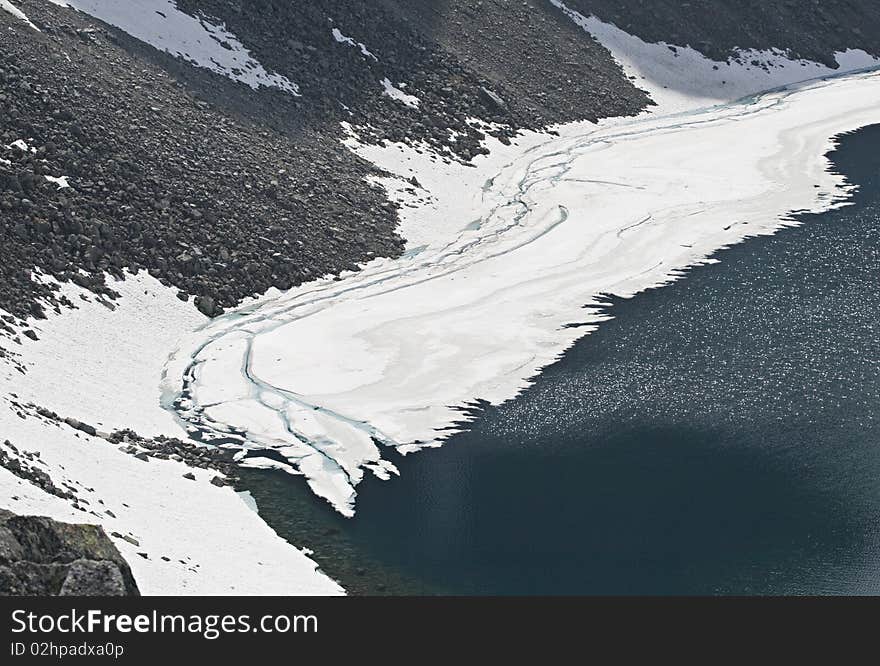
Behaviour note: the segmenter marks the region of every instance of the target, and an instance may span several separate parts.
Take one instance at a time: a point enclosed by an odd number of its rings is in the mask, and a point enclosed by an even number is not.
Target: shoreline
[[[213,73],[192,67],[146,33],[138,39],[85,15],[32,0],[19,1],[40,32],[0,10],[11,44],[1,76],[22,89],[12,100],[7,151],[0,159],[0,181],[11,186],[2,203],[18,213],[4,303],[0,377],[6,385],[0,418],[11,443],[3,444],[5,508],[104,525],[149,593],[239,594],[264,592],[340,594],[344,591],[317,568],[308,548],[284,541],[230,488],[225,461],[216,474],[200,453],[166,438],[183,437],[179,424],[157,404],[155,383],[165,356],[176,342],[225,307],[241,307],[224,322],[284,296],[278,291],[328,272],[343,272],[317,286],[345,302],[337,288],[377,276],[372,263],[355,275],[354,262],[405,250],[392,228],[398,216],[408,241],[403,260],[381,262],[389,279],[403,261],[436,272],[438,285],[455,269],[472,284],[493,282],[472,268],[492,261],[479,248],[525,253],[562,233],[561,254],[572,249],[572,222],[589,217],[593,208],[575,200],[586,195],[602,200],[604,188],[629,187],[630,172],[608,182],[601,159],[559,190],[559,198],[528,219],[545,185],[561,183],[573,165],[548,154],[561,145],[573,155],[595,149],[576,134],[619,139],[629,121],[613,120],[552,130],[516,133],[516,127],[548,127],[531,121],[504,125],[504,113],[482,114],[484,101],[497,106],[497,94],[458,78],[453,95],[441,94],[424,79],[405,88],[434,121],[446,116],[458,130],[425,119],[380,90],[355,115],[345,104],[321,124],[320,136],[300,142],[296,121],[274,123],[288,111],[295,82],[315,86],[315,71],[279,68],[259,18],[241,14],[229,35],[242,37],[224,57],[249,59],[257,82],[282,84],[280,91],[230,83],[228,66]],[[318,371],[279,367],[281,377],[307,378],[309,394],[265,376],[266,344],[247,340],[245,369],[276,414],[283,404],[285,433],[304,425],[305,467],[317,491],[354,512],[354,489],[365,475],[387,480],[408,464],[398,455],[445,441],[432,428],[459,425],[462,407],[423,418],[419,410],[441,404],[466,405],[475,394],[500,402],[566,347],[551,330],[570,305],[578,324],[594,325],[601,319],[602,297],[591,303],[595,319],[580,321],[582,301],[554,302],[543,286],[524,290],[516,271],[496,283],[511,285],[510,306],[515,312],[522,300],[541,305],[541,312],[482,321],[466,318],[449,330],[470,334],[489,349],[496,321],[514,321],[541,348],[530,358],[502,359],[503,368],[478,368],[483,353],[444,358],[456,341],[430,339],[432,324],[391,318],[368,332],[366,348],[343,338],[363,323],[352,311],[293,344],[314,354]],[[627,74],[586,100],[593,111],[636,113],[631,105],[649,93],[665,112],[778,82],[805,72],[827,72],[827,65],[786,60],[776,50],[741,53],[762,59],[760,67],[735,59],[715,64],[691,49],[643,42],[599,20],[549,9],[562,28],[541,34],[548,45],[561,33],[602,59],[602,73]],[[400,374],[375,381],[413,394],[416,410],[391,395],[348,396],[365,413],[349,414],[348,404],[325,406],[320,389],[363,380],[396,353],[405,360]],[[404,384],[421,364],[471,371],[470,379],[505,377],[493,387],[417,395]],[[607,238],[651,244],[650,224],[639,218],[605,231]],[[376,589],[379,565],[351,564],[346,572]],[[317,23],[331,59],[348,52],[321,18]],[[574,86],[552,95],[568,105],[560,117],[583,109]],[[829,57],[845,69],[870,58],[865,52],[847,51]],[[566,259],[561,256],[522,265],[542,277]],[[71,218],[85,220],[77,237],[55,213],[73,203]],[[440,144],[459,156],[477,157],[467,167],[430,149]],[[393,117],[378,136],[365,120],[386,118],[375,109],[388,109]],[[376,405],[400,412],[377,426],[371,417]],[[207,155],[220,155],[228,168],[218,177]],[[402,85],[415,71],[402,66],[402,74],[383,81]],[[683,69],[700,74],[695,82],[669,76]],[[401,579],[385,589],[415,589],[415,582]],[[376,455],[383,445],[396,446],[390,460]],[[344,82],[361,81],[356,69],[345,70]],[[216,442],[243,434],[233,425]],[[169,17],[147,12],[154,28]],[[321,222],[336,218],[332,240]],[[494,344],[516,348],[518,340],[494,340]],[[140,147],[139,170],[127,168]],[[275,456],[291,462],[302,449]],[[340,368],[338,349],[352,352]],[[400,331],[413,323],[414,342]],[[187,40],[189,32],[181,29],[171,41]],[[233,234],[215,238],[215,225]],[[506,104],[524,109],[516,94]],[[417,309],[436,295],[417,298]],[[456,60],[449,52],[439,70]],[[476,95],[482,102],[457,104]],[[535,41],[533,31],[516,39]],[[28,200],[17,188],[31,188]]]
[[[342,534],[337,541],[342,546],[335,552],[328,552],[333,546],[333,541],[327,541],[316,549],[315,558],[326,572],[347,587],[349,578],[353,578],[356,584],[361,583],[363,574],[351,576],[351,571],[363,558],[367,547],[381,550],[383,539],[390,539],[392,535],[386,535],[379,539],[371,539],[366,533],[378,530],[388,531],[392,519],[387,518],[383,520],[377,512],[387,511],[391,505],[405,507],[424,504],[437,505],[432,511],[436,512],[453,500],[433,499],[414,495],[415,492],[425,493],[424,488],[434,488],[438,483],[445,485],[452,481],[444,475],[451,470],[459,471],[461,465],[479,460],[479,453],[469,454],[464,450],[476,446],[481,436],[494,437],[497,441],[486,446],[497,447],[510,438],[528,437],[522,433],[501,431],[495,432],[499,413],[518,413],[527,407],[517,407],[518,403],[525,401],[527,397],[522,397],[498,407],[491,407],[474,421],[474,433],[454,437],[447,447],[425,454],[432,457],[432,461],[423,463],[415,457],[411,460],[395,461],[401,468],[402,479],[396,482],[402,484],[407,481],[408,488],[398,492],[395,487],[373,480],[367,483],[369,506],[349,521],[332,512],[319,498],[311,496],[301,479],[291,479],[278,472],[255,471],[245,475],[244,485],[253,488],[256,484],[255,496],[264,495],[264,501],[268,500],[263,515],[264,519],[285,538],[294,540],[315,539],[308,531],[319,532],[329,526],[341,525],[344,533],[345,525],[349,525],[349,535]],[[800,238],[811,239],[813,234],[834,234],[833,220],[842,216],[846,218],[848,208],[817,214],[805,213],[798,216],[799,223],[772,235],[757,236],[731,247],[718,250],[712,257],[720,262],[720,266],[705,265],[691,268],[686,271],[680,280],[670,285],[658,286],[643,292],[631,300],[618,300],[608,305],[607,314],[613,319],[616,327],[631,325],[634,319],[639,320],[640,303],[653,303],[659,300],[674,301],[681,298],[680,292],[696,293],[702,284],[725,284],[724,272],[730,271],[729,265],[742,264],[742,258],[758,254],[770,256],[768,248],[776,248],[776,252],[791,253],[792,243],[801,243]],[[763,493],[782,493],[782,497],[786,497],[790,493],[807,493],[809,506],[813,506],[814,502],[819,501],[819,505],[810,511],[824,511],[819,515],[833,514],[835,503],[824,496],[830,491],[813,488],[811,484],[798,476],[784,464],[778,462],[771,451],[749,453],[754,446],[749,443],[741,451],[736,447],[728,453],[709,447],[709,458],[719,457],[718,465],[711,468],[713,473],[722,474],[727,466],[737,469],[743,465],[757,465],[757,469],[764,470],[767,465],[774,475],[779,475],[778,487],[771,483],[766,489],[760,482],[757,486]],[[542,391],[554,384],[553,377],[566,376],[571,370],[565,369],[577,364],[575,359],[583,355],[582,348],[593,348],[596,355],[602,355],[600,343],[590,344],[589,339],[595,337],[591,335],[583,338],[557,362],[537,379],[536,384]],[[527,504],[534,499],[531,494],[540,491],[530,487],[535,482],[546,484],[547,480],[539,480],[548,474],[540,472],[540,463],[537,477],[532,477],[529,471],[521,472],[516,479],[517,489],[514,495],[510,495],[510,512],[517,515],[516,507],[523,503]],[[503,463],[505,452],[508,448],[507,457],[519,460],[518,467],[522,467],[521,455],[517,453],[517,445],[511,441],[498,452],[502,459],[492,458],[491,467],[508,468],[513,462]],[[428,513],[427,508],[420,511],[402,511],[400,518],[402,525],[396,533],[396,538],[402,538],[407,529],[414,528],[416,519],[425,517],[422,512]],[[525,517],[508,520],[503,513],[496,517],[503,526],[513,522],[510,528],[527,534],[536,527],[530,523],[531,518]],[[481,594],[480,589],[472,590],[460,587],[461,581],[453,578],[449,581],[452,594]],[[728,501],[732,505],[738,505],[734,496],[726,500],[720,499],[723,492],[719,491],[719,497],[710,494],[707,500],[712,510],[731,510],[715,506],[717,502]],[[304,531],[295,531],[295,522],[288,518],[300,511],[308,514],[309,518],[304,519]],[[792,527],[790,536],[786,531],[781,538],[802,538],[802,530],[817,529],[808,523],[806,527]],[[619,453],[620,457],[630,466],[637,460],[642,460],[637,448],[629,454]],[[488,495],[509,492],[514,489],[491,485],[484,493]],[[399,576],[415,575],[415,571],[404,568],[397,571],[392,563],[386,562],[384,567],[389,567]],[[703,463],[687,459],[681,462],[683,469],[688,470],[696,465],[698,470],[702,470]],[[867,128],[852,132],[848,132],[835,136],[836,140],[856,136],[863,136]],[[455,503],[464,502],[479,512],[480,502],[468,501],[475,498],[457,497]],[[835,578],[834,585],[843,585],[842,590],[857,582],[846,578],[839,580]],[[643,476],[652,474],[659,462],[653,458],[660,456],[650,456],[651,463]],[[828,154],[837,173],[839,164],[834,156],[840,149],[839,145]],[[679,462],[674,453],[677,447],[669,450],[670,458],[664,465],[675,465]],[[816,536],[821,547],[825,540],[834,536],[820,531]],[[284,516],[280,520],[277,514],[273,515],[272,505],[284,507]],[[817,249],[807,245],[794,245],[803,251],[814,255]],[[409,466],[414,466],[419,469],[419,482],[413,480],[409,475],[413,470]],[[448,472],[439,471],[426,478],[422,478],[433,465]],[[585,499],[578,498],[579,493],[573,491],[570,501],[576,506]],[[624,307],[626,312],[622,324],[616,313],[616,309]],[[732,490],[725,485],[739,483],[739,479],[721,482],[725,492]],[[834,519],[822,517],[817,524],[827,526]],[[615,339],[613,332],[601,336],[605,344],[609,344],[609,338]],[[423,542],[417,546],[413,545],[414,553],[421,553],[425,546]],[[554,418],[562,422],[568,421],[569,417],[563,414],[557,414]],[[756,300],[762,302],[765,295],[763,292],[754,294]],[[695,450],[688,455],[697,456],[696,460],[702,460],[702,454]],[[756,506],[748,510],[761,511],[759,499],[755,499]],[[456,549],[464,547],[460,542],[450,543],[451,548]],[[587,497],[592,497],[589,482],[584,490]],[[804,583],[807,587],[797,588],[810,595],[809,583]],[[872,135],[876,139],[880,134],[875,123]],[[725,583],[734,586],[732,590],[739,590],[734,580],[729,580]],[[506,593],[493,587],[488,590],[493,594]],[[378,566],[374,575],[381,576],[384,568]],[[413,591],[402,585],[400,593],[409,593]],[[388,590],[384,590],[379,593],[394,593],[394,587],[390,585]],[[474,473],[470,470],[460,472],[466,478]],[[595,482],[594,477],[602,474],[597,471],[587,477]],[[748,524],[750,513],[740,521],[744,524]],[[797,258],[789,258],[789,264],[797,265]],[[446,573],[436,573],[437,577],[453,574],[447,570]],[[352,543],[360,545],[361,550],[352,549]],[[841,518],[848,525],[853,517]],[[636,332],[622,339],[627,340],[638,333],[638,326]],[[756,463],[747,462],[752,455],[755,456]],[[601,588],[606,593],[614,593],[613,589]],[[355,586],[350,592],[354,594],[360,594]],[[828,453],[833,459],[835,446]],[[486,483],[501,483],[500,478]],[[563,542],[568,542],[568,537],[559,536]],[[857,187],[862,185],[861,181],[851,183]],[[685,471],[681,474],[695,474],[695,471]],[[773,505],[769,505],[766,510],[775,511]],[[425,581],[422,586],[430,588],[430,583]],[[377,551],[373,550],[371,558],[377,557]],[[687,476],[694,484],[698,479]],[[662,486],[662,479],[653,482]],[[630,449],[630,445],[624,445],[622,449]],[[633,589],[632,593],[640,593],[639,589]],[[600,326],[595,336],[604,329]],[[481,520],[487,520],[488,516],[481,516]],[[444,492],[435,487],[434,492]],[[547,544],[548,549],[552,550],[552,544]],[[587,459],[591,459],[588,453],[584,453]],[[547,593],[538,589],[535,593]],[[564,451],[560,451],[558,455],[564,456]],[[796,501],[780,499],[781,502]],[[835,484],[840,483],[840,479],[835,479]],[[631,488],[632,492],[637,492],[637,488]],[[648,455],[648,448],[642,452]],[[360,522],[364,523],[362,527],[357,526]],[[850,147],[855,139],[850,139]],[[627,456],[635,456],[631,461]],[[389,544],[385,544],[384,548],[390,548]],[[498,565],[506,565],[502,560]],[[770,586],[773,581],[765,581]],[[695,593],[693,589],[685,593]],[[451,490],[448,494],[456,496]],[[482,422],[489,417],[488,423]],[[742,267],[734,270],[743,271]],[[696,428],[699,421],[694,421]],[[852,214],[859,215],[856,210]],[[760,331],[756,336],[760,339]],[[659,538],[656,534],[651,538]],[[614,452],[607,455],[615,456]],[[646,506],[645,511],[651,511]],[[698,534],[693,537],[698,540]],[[427,566],[421,569],[427,571]],[[535,392],[530,388],[529,393]],[[613,478],[609,483],[614,484]],[[745,526],[738,526],[744,530]],[[273,492],[276,496],[270,497]]]
[[[874,72],[798,84],[739,103],[669,116],[649,117],[554,140],[506,167],[481,193],[483,216],[455,236],[396,260],[373,262],[359,272],[293,289],[216,320],[185,340],[167,368],[165,390],[179,396],[177,412],[195,430],[252,448],[277,449],[290,465],[268,460],[265,465],[305,474],[313,490],[347,516],[354,513],[355,488],[367,471],[385,480],[398,471],[380,452],[390,446],[404,454],[441,445],[462,417],[460,406],[479,398],[497,405],[524,390],[538,372],[604,319],[597,294],[630,297],[644,289],[673,281],[686,267],[705,263],[716,249],[792,225],[791,212],[824,211],[845,203],[848,187],[829,170],[825,154],[834,144],[828,137],[880,120],[872,96],[880,90],[880,75]],[[728,154],[703,151],[701,145],[720,142],[737,148]],[[451,363],[461,371],[449,382],[445,370]],[[490,323],[506,320],[505,334]],[[426,347],[437,351],[427,358],[417,352]],[[308,355],[286,353],[291,349],[310,349]],[[346,348],[344,364],[335,354]],[[481,339],[492,330],[496,340]]]

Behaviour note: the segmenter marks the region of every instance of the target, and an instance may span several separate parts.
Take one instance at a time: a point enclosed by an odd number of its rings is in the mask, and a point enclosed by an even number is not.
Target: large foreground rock
[[[33,516],[21,516],[0,509],[0,595],[33,596],[69,595],[74,596],[111,596],[140,595],[139,590],[128,565],[102,528],[94,525],[61,523],[45,517]]]

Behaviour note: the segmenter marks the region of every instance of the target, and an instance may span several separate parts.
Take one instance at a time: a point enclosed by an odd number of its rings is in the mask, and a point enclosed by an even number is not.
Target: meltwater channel
[[[354,593],[550,594],[755,594],[880,593],[880,125],[843,136],[832,157],[837,170],[858,186],[849,207],[800,218],[803,224],[715,253],[721,263],[691,268],[681,280],[625,300],[608,300],[611,319],[580,341],[517,398],[499,406],[474,405],[475,421],[440,448],[393,460],[402,474],[388,483],[367,479],[358,488],[358,514],[347,520],[311,494],[303,480],[277,471],[241,470],[243,485],[253,494],[266,521],[292,543],[310,546],[323,569]]]

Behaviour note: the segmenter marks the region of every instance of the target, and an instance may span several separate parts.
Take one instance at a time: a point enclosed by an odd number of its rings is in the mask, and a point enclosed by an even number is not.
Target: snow
[[[0,8],[15,17],[25,22],[33,29],[38,30],[34,24],[29,19],[26,15],[8,0],[0,0]]]
[[[171,291],[143,272],[120,283],[107,278],[121,297],[111,302],[112,310],[94,295],[68,283],[60,287],[78,309],[49,312],[46,320],[29,320],[26,325],[38,334],[37,342],[19,335],[20,344],[6,336],[0,342],[26,370],[24,375],[8,362],[0,363],[0,434],[19,449],[39,451],[42,469],[60,486],[63,481],[73,485],[88,512],[78,511],[67,501],[52,495],[0,468],[0,507],[24,514],[46,515],[61,521],[100,523],[108,534],[115,532],[135,538],[138,547],[119,537],[112,538],[131,566],[143,594],[339,594],[343,590],[323,574],[305,554],[276,535],[254,511],[253,504],[228,487],[218,488],[209,482],[218,472],[193,468],[175,461],[139,460],[101,438],[41,419],[17,406],[30,402],[95,426],[100,434],[128,427],[145,436],[183,436],[180,426],[160,404],[159,386],[164,359],[182,334],[206,321],[191,304],[180,301]],[[47,276],[36,275],[37,280],[52,281]],[[195,482],[182,477],[192,472]]]
[[[418,97],[409,94],[401,89],[407,85],[400,82],[396,87],[386,76],[380,82],[383,88],[384,94],[412,108],[416,109],[419,107],[420,101]],[[378,61],[378,59],[362,42],[358,42],[352,38],[343,34],[338,27],[333,27],[331,31],[332,35],[336,42],[359,48],[363,56]]]
[[[228,435],[234,427],[246,432],[242,447],[274,449],[308,479],[311,488],[345,515],[354,514],[356,489],[366,469],[383,479],[382,446],[393,446],[403,453],[441,444],[462,418],[460,407],[478,398],[496,404],[516,396],[537,373],[604,318],[598,303],[600,293],[625,297],[675,279],[685,267],[704,262],[716,249],[792,224],[792,211],[821,211],[844,202],[848,189],[823,155],[833,146],[830,137],[880,120],[880,74],[869,73],[801,84],[745,100],[695,110],[558,126],[559,137],[527,132],[506,148],[492,141],[490,155],[467,166],[445,163],[413,146],[356,147],[358,153],[400,177],[392,197],[417,189],[403,198],[403,231],[410,239],[407,254],[398,260],[375,260],[358,272],[316,281],[263,299],[213,321],[184,340],[181,349],[168,361],[166,389],[172,394],[189,391],[181,414],[191,426]],[[415,174],[423,190],[401,183]]]
[[[14,148],[22,151],[23,152],[28,152],[35,153],[37,152],[35,148],[29,146],[26,141],[21,139],[17,139],[11,143],[6,146],[10,150]]]
[[[396,86],[386,77],[380,81],[384,93],[393,99],[415,109],[419,107],[420,101],[418,97],[409,94],[402,90],[407,84],[400,83]],[[342,33],[338,27],[332,27],[331,33],[336,42],[358,48],[363,56],[378,62],[378,59],[365,45]],[[343,108],[348,109],[343,104]]]
[[[181,335],[202,324],[207,319],[190,304],[182,301],[144,271],[121,282],[108,277],[108,284],[122,296],[113,302],[102,299],[70,283],[60,284],[60,291],[78,307],[44,319],[27,322],[40,339],[36,342],[22,337],[22,345],[17,345],[7,337],[0,337],[0,346],[18,355],[18,361],[28,369],[25,375],[0,365],[0,381],[12,382],[20,399],[33,402],[65,416],[73,417],[107,431],[130,428],[147,437],[159,435],[178,436],[182,433],[176,422],[160,405],[158,387],[165,359]],[[52,282],[51,278],[40,276],[41,280]]]
[[[375,62],[379,59],[371,52],[367,48],[363,43],[357,42],[352,38],[345,35],[335,26],[331,31],[333,38],[339,43],[344,43],[353,46],[358,47],[363,55],[366,57],[372,58]]]
[[[298,85],[279,74],[267,72],[242,43],[221,24],[214,24],[204,16],[194,17],[179,10],[173,0],[50,0],[55,4],[74,8],[101,20],[160,50],[182,58],[197,66],[211,70],[256,89],[261,86],[276,88],[294,95],[299,95]]]
[[[387,77],[382,79],[381,83],[383,87],[385,94],[394,99],[412,108],[419,108],[420,100],[416,97],[405,92],[398,87],[396,87]],[[406,84],[398,84],[402,86]]]
[[[57,185],[59,190],[60,189],[70,188],[69,180],[69,176],[54,177],[46,175],[46,180]]]
[[[114,532],[136,539],[138,546],[116,536],[111,538],[130,565],[143,595],[235,595],[340,594],[339,586],[316,570],[315,563],[275,534],[244,499],[228,487],[219,488],[209,483],[215,472],[190,468],[181,463],[151,459],[148,463],[120,451],[106,441],[67,428],[50,425],[36,419],[1,416],[4,436],[21,449],[39,451],[44,469],[56,483],[71,483],[89,512],[75,510],[68,501],[52,496],[0,467],[0,506],[20,514],[49,516],[59,521],[100,524],[109,535]],[[185,473],[193,473],[195,481],[183,478]],[[2,415],[8,412],[6,404],[0,406]]]
[[[720,62],[709,59],[691,47],[674,45],[663,42],[651,44],[593,16],[586,17],[568,7],[560,0],[549,1],[608,49],[636,86],[646,91],[658,105],[655,109],[665,113],[690,109],[736,100],[763,91],[814,78],[874,67],[880,64],[878,59],[860,50],[849,50],[835,55],[841,69],[833,70],[822,64],[805,60],[791,60],[780,50],[740,50],[736,59]]]

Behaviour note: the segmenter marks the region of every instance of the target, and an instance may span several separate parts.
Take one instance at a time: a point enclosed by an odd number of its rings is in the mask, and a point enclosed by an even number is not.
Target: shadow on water
[[[364,515],[384,512],[388,517],[377,535],[370,520],[350,527],[357,538],[368,539],[385,561],[402,570],[417,571],[440,588],[454,570],[456,591],[506,593],[707,593],[723,591],[769,591],[777,584],[796,590],[801,573],[792,580],[795,569],[818,569],[841,553],[861,551],[864,518],[847,512],[845,496],[838,487],[825,488],[799,465],[762,447],[738,446],[720,434],[671,426],[635,428],[590,442],[587,449],[537,453],[524,449],[438,457],[428,475],[429,455],[417,470],[407,469],[406,488],[387,494],[373,487],[363,493],[361,508]],[[741,573],[762,568],[771,561],[779,566],[766,581],[741,580]],[[835,535],[833,540],[815,540],[813,534]]]
[[[321,566],[354,593],[678,593],[879,593],[880,589],[880,191],[880,126],[844,136],[833,158],[838,170],[860,186],[850,207],[802,218],[804,225],[750,240],[716,254],[721,264],[693,268],[682,281],[609,304],[614,318],[580,341],[518,398],[499,406],[474,406],[474,421],[442,447],[396,460],[402,476],[389,482],[365,481],[359,488],[357,517],[346,521],[310,495],[304,483],[283,474],[243,470],[243,484],[252,491],[266,520],[291,542],[312,547]]]

